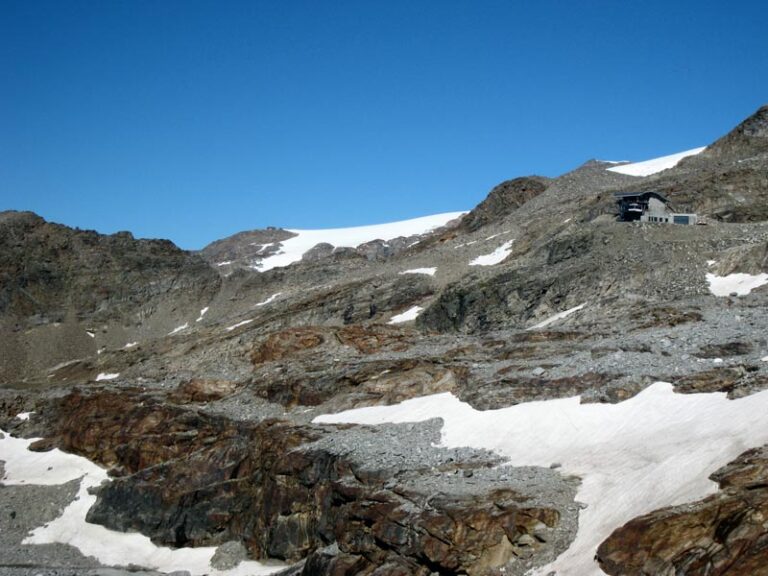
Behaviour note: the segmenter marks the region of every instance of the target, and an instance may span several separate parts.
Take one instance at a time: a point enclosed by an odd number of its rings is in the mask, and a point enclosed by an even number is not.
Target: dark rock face
[[[745,396],[755,390],[759,390],[768,385],[768,376],[759,372],[759,367],[754,365],[739,365],[730,366],[707,370],[671,379],[677,391],[684,393],[700,393],[723,392],[728,394],[729,398],[736,398]]]
[[[157,542],[177,546],[221,544],[230,541],[242,541],[252,556],[296,561],[308,557],[303,573],[354,569],[357,574],[401,573],[406,574],[488,574],[515,559],[528,560],[538,551],[552,548],[554,531],[562,518],[556,509],[531,503],[531,498],[508,487],[474,493],[436,494],[420,487],[419,476],[435,474],[431,469],[412,469],[410,483],[393,482],[386,468],[362,468],[347,458],[306,444],[328,432],[274,421],[257,424],[239,424],[174,407],[144,394],[97,392],[90,395],[76,393],[62,399],[56,410],[58,434],[38,447],[54,444],[113,468],[116,478],[102,489],[97,505],[89,512],[88,520],[119,530],[140,530]],[[322,550],[333,543],[339,552],[328,558]]]
[[[708,358],[727,357],[745,355],[752,351],[753,347],[749,342],[739,341],[734,341],[721,344],[714,344],[703,347],[697,355],[702,358]]]
[[[562,398],[576,396],[591,388],[602,387],[617,379],[622,375],[591,373],[586,373],[564,378],[528,377],[501,377],[497,382],[490,382],[483,385],[463,388],[459,395],[462,400],[467,402],[477,409],[483,410],[500,408],[536,399]]]
[[[498,222],[531,199],[537,196],[546,190],[548,183],[548,179],[540,177],[523,177],[503,182],[492,189],[486,198],[475,208],[461,219],[460,227],[472,232],[493,222]]]
[[[459,330],[471,332],[480,332],[495,329],[511,322],[519,327],[525,318],[538,306],[546,301],[564,302],[569,293],[589,279],[578,273],[565,271],[559,276],[554,274],[546,276],[530,274],[528,270],[520,269],[502,272],[494,276],[473,282],[472,279],[446,288],[439,297],[417,320],[418,326],[443,332]]]
[[[768,105],[762,107],[727,134],[708,147],[705,153],[710,156],[731,157],[742,159],[761,154],[768,153]]]
[[[597,558],[604,572],[614,575],[634,574],[651,576],[669,574],[748,576],[768,574],[768,531],[765,520],[768,516],[768,449],[763,448],[748,451],[711,476],[721,487],[717,494],[694,504],[664,509],[633,520],[617,530],[599,547]]]
[[[108,236],[50,223],[31,213],[3,212],[0,216],[0,338],[4,352],[0,357],[0,382],[11,382],[28,377],[39,377],[40,371],[92,354],[96,351],[92,337],[107,326],[122,331],[142,330],[147,333],[166,334],[180,315],[196,313],[216,292],[221,284],[218,275],[199,257],[183,251],[167,240],[137,240],[129,233],[123,232]]]
[[[115,318],[124,319],[152,307],[153,300],[170,295],[180,301],[193,299],[197,295],[214,293],[219,282],[215,274],[202,260],[179,249],[168,240],[135,240],[128,231],[106,236],[90,231],[82,231],[47,222],[32,213],[3,212],[0,216],[0,315],[6,318],[38,318],[50,321],[63,321],[69,313],[74,313],[78,319],[97,322]]]

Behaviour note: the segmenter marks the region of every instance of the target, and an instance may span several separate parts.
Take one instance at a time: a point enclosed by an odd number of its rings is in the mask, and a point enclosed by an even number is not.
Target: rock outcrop
[[[666,574],[753,576],[768,574],[768,524],[768,449],[764,447],[748,451],[710,477],[721,486],[718,493],[700,502],[661,510],[633,520],[617,530],[599,547],[597,558],[603,571],[612,575],[633,574],[647,576]]]
[[[102,487],[97,505],[89,513],[88,520],[119,530],[139,530],[163,545],[184,546],[242,542],[253,558],[276,558],[294,562],[306,558],[305,574],[318,562],[336,567],[353,566],[356,574],[402,573],[426,576],[432,572],[475,575],[494,574],[505,565],[528,567],[540,557],[553,556],[566,545],[570,534],[563,526],[562,500],[573,499],[575,485],[557,479],[556,472],[537,472],[548,477],[555,500],[546,505],[547,496],[530,494],[525,482],[503,481],[489,467],[494,461],[482,457],[471,465],[459,463],[451,451],[394,470],[385,457],[376,462],[359,460],[354,454],[337,452],[315,442],[333,431],[273,421],[258,424],[238,423],[177,407],[139,391],[118,393],[94,390],[89,394],[74,392],[53,407],[55,435],[36,446],[42,450],[54,444],[112,468],[113,481]],[[474,473],[496,478],[469,491],[465,479]],[[331,544],[339,550],[330,559],[325,556]]]
[[[506,181],[494,187],[483,201],[461,219],[460,227],[468,231],[473,232],[486,225],[502,221],[513,212],[528,201],[542,193],[546,190],[549,179],[541,177],[524,177]]]

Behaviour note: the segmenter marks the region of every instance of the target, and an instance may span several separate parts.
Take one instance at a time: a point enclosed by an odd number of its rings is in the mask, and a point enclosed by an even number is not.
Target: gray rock
[[[246,547],[240,542],[234,541],[230,541],[219,546],[216,550],[211,560],[211,566],[219,570],[229,570],[237,566],[248,557]]]

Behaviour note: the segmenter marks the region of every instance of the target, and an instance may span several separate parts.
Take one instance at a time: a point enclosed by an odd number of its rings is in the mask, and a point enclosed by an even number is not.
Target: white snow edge
[[[768,274],[764,273],[753,275],[742,273],[735,273],[724,276],[717,276],[708,272],[705,277],[709,285],[709,290],[713,295],[722,297],[734,294],[742,296],[749,294],[753,290],[768,283]]]
[[[685,151],[640,162],[625,164],[608,168],[605,170],[632,176],[648,176],[676,166],[683,158],[699,154],[706,149],[706,146]]]
[[[441,227],[467,213],[465,212],[450,212],[384,224],[344,228],[312,230],[289,229],[295,236],[280,242],[281,248],[280,252],[266,258],[253,267],[258,270],[265,271],[278,267],[284,267],[300,260],[305,253],[318,244],[327,243],[337,247],[355,247],[374,240],[389,240],[399,237],[407,237],[426,233]]]

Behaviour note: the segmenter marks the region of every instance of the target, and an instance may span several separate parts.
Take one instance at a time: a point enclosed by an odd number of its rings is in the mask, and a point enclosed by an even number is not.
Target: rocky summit
[[[703,150],[646,163],[589,162],[558,178],[516,177],[497,185],[474,210],[385,225],[332,231],[267,229],[241,232],[196,252],[185,252],[168,241],[135,239],[128,231],[108,236],[55,224],[27,212],[0,212],[0,574],[17,576],[205,574],[359,575],[768,575],[768,179],[768,105]],[[619,221],[616,199],[652,193],[662,207],[627,205],[638,216]],[[658,223],[658,215],[696,214],[697,225]]]

